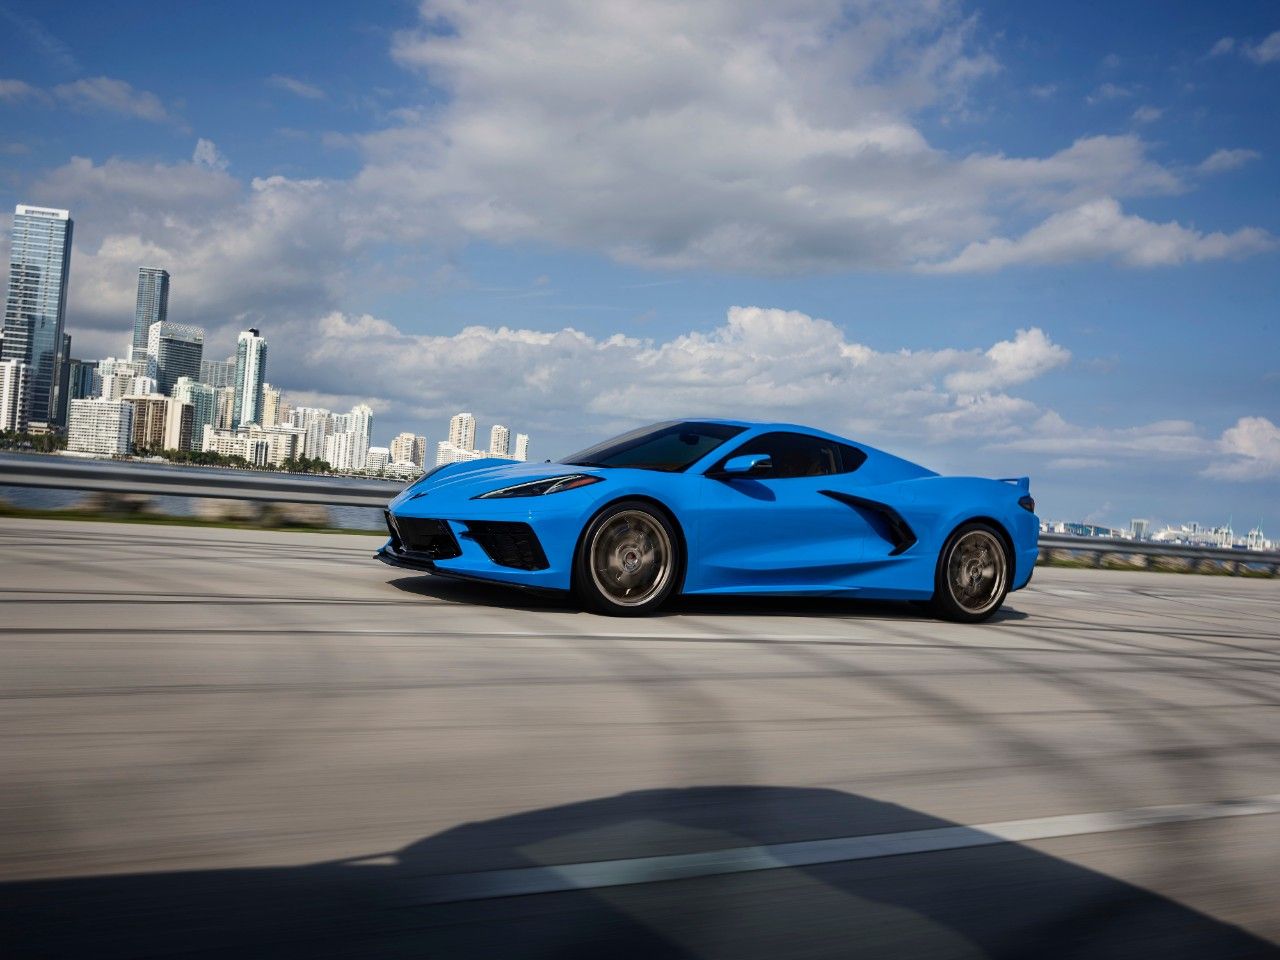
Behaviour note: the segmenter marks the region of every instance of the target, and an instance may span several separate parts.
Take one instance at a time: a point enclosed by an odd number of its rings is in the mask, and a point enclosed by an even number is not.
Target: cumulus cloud
[[[951,390],[963,393],[986,393],[1026,382],[1068,362],[1071,355],[1068,350],[1052,342],[1046,334],[1038,328],[1017,331],[1013,340],[1000,341],[987,350],[981,362],[972,369],[959,371],[947,377],[946,386]]]
[[[219,151],[213,141],[203,138],[199,138],[194,149],[192,159],[193,163],[204,168],[220,171],[225,171],[229,165],[229,161],[226,156]]]
[[[319,100],[327,98],[324,90],[317,86],[293,77],[278,74],[270,76],[266,81],[268,85],[305,99]]]
[[[925,108],[962,106],[972,87],[1000,69],[955,3],[803,0],[793,4],[712,0],[695,5],[676,2],[518,5],[481,0],[474,3],[423,3],[424,28],[400,33],[392,50],[399,63],[423,74],[438,106],[398,112],[396,124],[359,139],[366,163],[354,184],[363,201],[406,238],[451,227],[458,235],[502,242],[539,241],[605,253],[624,262],[663,268],[704,268],[771,272],[904,267],[949,261],[967,244],[997,232],[1012,210],[1050,212],[1090,199],[1176,192],[1186,187],[1175,172],[1152,160],[1137,136],[1089,136],[1046,156],[954,155],[931,145],[914,118]]]
[[[382,319],[332,312],[307,329],[308,336],[288,338],[306,347],[295,363],[321,391],[341,395],[358,394],[361,384],[380,383],[393,408],[417,419],[439,420],[463,406],[482,416],[507,418],[516,410],[528,427],[547,437],[567,437],[587,428],[597,432],[630,423],[679,415],[752,415],[820,424],[866,437],[913,438],[921,444],[960,437],[988,437],[1025,428],[1037,412],[1034,402],[1002,393],[1004,387],[1028,381],[1054,365],[1043,357],[1066,355],[1039,331],[1025,331],[986,350],[876,351],[828,321],[796,311],[742,305],[730,309],[721,325],[657,341],[618,334],[596,337],[568,327],[550,331],[474,325],[449,336],[409,335]],[[963,393],[951,381],[963,373],[979,379],[988,390],[971,392],[979,380],[962,381]]]
[[[1137,108],[1132,115],[1132,119],[1136,122],[1145,124],[1152,123],[1160,119],[1164,115],[1164,110],[1150,105],[1144,105]]]
[[[1110,259],[1132,266],[1151,267],[1243,256],[1275,248],[1275,237],[1258,228],[1242,228],[1230,234],[1221,232],[1203,233],[1175,222],[1157,223],[1123,212],[1118,202],[1109,198],[1089,202],[1053,215],[1018,238],[999,237],[969,244],[954,258],[932,268],[940,272],[990,271],[1018,264],[1054,264]]]
[[[1203,174],[1213,174],[1235,170],[1262,156],[1258,151],[1250,149],[1219,149],[1212,154],[1199,164],[1196,169]]]
[[[52,91],[55,96],[73,108],[91,111],[103,111],[160,123],[169,119],[169,114],[160,99],[153,93],[138,90],[123,80],[100,76],[55,86]]]
[[[1245,481],[1280,476],[1280,427],[1268,419],[1260,417],[1241,417],[1234,426],[1224,431],[1218,443],[1219,452],[1225,459],[1214,462],[1204,471],[1206,475],[1223,479]]]

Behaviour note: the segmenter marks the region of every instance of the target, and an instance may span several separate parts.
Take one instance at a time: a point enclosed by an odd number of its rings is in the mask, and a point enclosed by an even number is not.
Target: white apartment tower
[[[27,426],[30,385],[29,380],[30,366],[16,359],[0,360],[0,430],[11,431],[24,431]]]
[[[391,463],[412,463],[421,469],[425,467],[426,438],[409,432],[402,432],[393,439],[389,448]]]
[[[518,461],[527,461],[528,457],[529,435],[522,433],[516,435],[513,458]]]
[[[505,458],[510,456],[510,430],[505,426],[496,423],[491,429],[488,452],[491,456]]]
[[[78,399],[69,402],[67,449],[71,451],[107,455],[126,455],[130,452],[133,432],[133,406],[129,401],[100,399]]]
[[[474,450],[475,444],[476,418],[469,412],[461,412],[451,418],[448,442],[450,446],[462,450]]]

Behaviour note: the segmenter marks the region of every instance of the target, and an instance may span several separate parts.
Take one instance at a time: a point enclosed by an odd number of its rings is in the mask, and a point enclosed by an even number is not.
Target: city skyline
[[[1280,477],[1280,377],[1276,336],[1279,133],[1269,119],[1280,62],[1262,55],[1280,23],[1260,4],[1176,5],[1159,18],[1132,2],[1063,19],[1047,8],[997,3],[896,4],[879,11],[779,5],[752,12],[714,0],[666,21],[640,10],[624,29],[616,13],[528,11],[524,19],[484,0],[432,16],[397,2],[309,7],[325,28],[298,35],[296,10],[183,9],[157,23],[153,55],[142,61],[112,22],[132,8],[91,9],[16,1],[14,8],[79,55],[74,66],[51,64],[20,30],[0,37],[9,76],[0,199],[71,207],[77,219],[68,326],[76,357],[118,356],[118,321],[133,314],[138,266],[172,270],[170,318],[206,329],[206,354],[224,358],[248,326],[271,331],[273,383],[299,404],[343,410],[368,402],[388,438],[470,409],[485,424],[520,417],[547,456],[667,415],[726,415],[811,423],[954,474],[1027,475],[1048,513],[1122,524],[1131,516],[1266,515]],[[635,68],[619,75],[585,54],[603,44]],[[749,52],[754,69],[742,73],[731,51]],[[503,55],[512,50],[555,50],[553,57]],[[252,37],[233,26],[252,13]]]

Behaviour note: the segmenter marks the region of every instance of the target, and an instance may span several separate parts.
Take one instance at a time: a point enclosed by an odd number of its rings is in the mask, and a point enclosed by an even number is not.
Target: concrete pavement
[[[1271,956],[1280,937],[1280,816],[1221,816],[1016,842],[733,873],[708,870],[680,879],[442,902],[439,878],[605,861],[624,871],[648,857],[758,855],[803,842],[1133,810],[1154,805],[1215,803],[1280,794],[1280,582],[1237,578],[1043,569],[994,622],[976,627],[939,623],[908,607],[813,601],[683,602],[670,615],[639,621],[595,617],[553,600],[408,575],[371,561],[375,538],[0,519],[0,911],[6,955],[517,956]]]

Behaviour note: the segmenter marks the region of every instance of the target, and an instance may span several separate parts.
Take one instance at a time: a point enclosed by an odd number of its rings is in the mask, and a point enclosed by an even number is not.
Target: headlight
[[[480,494],[472,499],[484,499],[530,497],[546,495],[570,490],[600,482],[603,478],[598,476],[581,474],[572,474],[528,482]]]

